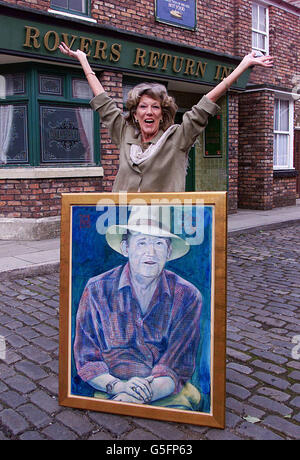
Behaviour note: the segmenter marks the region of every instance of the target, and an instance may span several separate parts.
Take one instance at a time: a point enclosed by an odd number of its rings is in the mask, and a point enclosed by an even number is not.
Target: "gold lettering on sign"
[[[136,55],[134,65],[140,66],[144,67],[146,65],[145,60],[146,54],[146,50],[139,48],[137,48],[136,51]]]
[[[74,50],[79,49],[95,60],[108,61],[116,64],[121,58],[122,45],[118,43],[111,44],[106,41],[68,33],[67,32],[59,33],[53,30],[49,30],[43,36],[37,27],[27,25],[25,28],[25,40],[23,46],[30,49],[41,49],[41,43],[48,52],[56,52],[62,40],[69,48]],[[181,73],[185,77],[191,77],[203,79],[205,75],[207,67],[212,64],[184,56],[170,54],[154,50],[147,50],[143,48],[137,47],[135,51],[134,63],[128,63],[128,68],[132,68],[132,65],[151,70],[153,69],[159,72],[166,72],[177,75]],[[215,71],[214,80],[223,80],[233,71],[234,67],[219,64],[215,64]]]
[[[216,67],[216,71],[214,79],[217,80],[222,80],[228,76],[233,70],[233,68],[232,67],[228,67],[220,65],[217,65]]]
[[[159,52],[153,51],[151,50],[149,54],[149,61],[148,68],[152,68],[154,69],[158,67],[160,54]]]
[[[148,52],[142,48],[136,48],[136,52],[134,64],[136,66],[145,67],[148,69],[159,69],[159,71],[163,71],[170,70],[174,73],[178,74],[182,72],[184,75],[191,76],[196,75],[194,76],[202,78],[204,77],[207,65],[207,62],[197,61],[191,58],[186,58],[182,56],[175,55],[175,56],[165,53],[160,54],[158,51],[151,50]]]
[[[122,45],[117,43],[113,43],[111,47],[110,57],[110,61],[114,62],[118,62],[121,56],[121,53]]]
[[[72,35],[70,43],[69,40],[69,34],[65,33],[62,33],[62,41],[71,49],[75,41],[78,37],[74,35]]]
[[[181,72],[183,64],[184,58],[182,57],[174,56],[173,59],[173,64],[172,68],[175,73],[177,73]],[[177,60],[180,59],[180,66],[178,70],[177,66]]]
[[[161,56],[161,59],[163,63],[163,65],[161,69],[163,71],[165,71],[167,67],[168,61],[172,59],[172,56],[169,54],[165,54],[164,52]]]
[[[60,40],[59,39],[57,32],[53,31],[49,31],[45,34],[44,39],[44,44],[45,48],[49,51],[54,51],[58,48]],[[49,42],[50,37],[52,40],[52,36],[54,40],[54,43],[52,47],[50,47]]]
[[[186,59],[186,63],[185,70],[184,74],[188,75],[192,75],[194,74],[194,70],[192,69],[194,69],[195,61],[192,59]]]
[[[198,61],[196,70],[195,75],[196,76],[198,76],[200,71],[200,74],[203,79],[204,76],[207,64],[207,62],[203,63],[200,61]]]
[[[91,38],[81,37],[80,38],[80,50],[84,52],[88,56],[90,56],[91,52],[89,48],[92,45],[93,41]]]
[[[219,65],[217,65],[216,69],[216,73],[214,78],[215,80],[219,80],[220,78],[220,70],[221,66]]]
[[[25,41],[23,45],[24,47],[28,48],[32,48],[32,47],[37,49],[40,48],[40,43],[39,45],[38,39],[40,35],[40,31],[37,28],[29,26],[25,26],[26,33],[25,37]]]
[[[96,39],[95,46],[95,53],[93,57],[93,58],[105,60],[107,57],[106,52],[107,48],[107,44],[105,41],[97,40]]]
[[[233,68],[229,67],[223,67],[221,78],[221,80],[227,77],[233,70]]]

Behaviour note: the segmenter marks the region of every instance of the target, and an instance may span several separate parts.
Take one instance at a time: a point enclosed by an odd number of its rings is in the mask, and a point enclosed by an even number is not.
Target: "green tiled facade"
[[[227,97],[223,97],[218,103],[221,109],[220,116],[221,114],[221,154],[218,156],[212,156],[210,157],[205,155],[205,147],[204,132],[198,139],[195,145],[195,187],[196,191],[227,191],[228,175],[228,163],[227,158],[228,154],[227,141],[228,122],[227,109]]]

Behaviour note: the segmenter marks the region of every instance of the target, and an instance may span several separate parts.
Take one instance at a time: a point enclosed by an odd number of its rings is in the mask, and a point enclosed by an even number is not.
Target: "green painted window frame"
[[[41,157],[40,113],[40,104],[47,103],[64,107],[79,107],[90,108],[89,99],[72,98],[72,78],[79,78],[84,79],[83,73],[72,69],[63,70],[50,66],[38,64],[24,65],[24,64],[19,65],[0,66],[0,74],[4,75],[7,74],[21,73],[25,75],[25,93],[8,96],[0,100],[0,105],[6,105],[9,103],[16,105],[23,104],[27,106],[27,118],[28,162],[12,162],[4,164],[0,163],[0,167],[24,167],[41,166],[62,167],[73,166],[71,167],[90,166],[98,166],[101,164],[100,159],[100,122],[98,113],[94,112],[93,116],[94,130],[94,157],[93,161],[89,163],[85,162],[58,162],[52,163],[46,162],[42,162]],[[58,76],[63,77],[63,96],[55,96],[39,94],[39,74]]]
[[[74,10],[70,8],[65,8],[55,5],[52,4],[52,1],[50,1],[50,8],[53,10],[55,10],[71,14],[86,17],[91,17],[91,1],[89,0],[85,0],[86,10],[86,12],[81,12]],[[68,0],[68,4],[69,4],[69,0]]]

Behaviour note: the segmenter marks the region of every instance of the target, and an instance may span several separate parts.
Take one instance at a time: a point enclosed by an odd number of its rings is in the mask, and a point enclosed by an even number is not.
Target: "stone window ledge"
[[[70,178],[97,177],[103,177],[103,167],[89,167],[53,168],[43,168],[39,167],[35,168],[20,168],[0,168],[0,179],[33,179],[66,178]]]
[[[90,17],[82,15],[78,15],[62,11],[58,10],[54,10],[50,8],[48,9],[48,13],[50,13],[54,15],[59,15],[63,16],[67,18],[76,19],[93,23],[97,23],[98,22],[94,19]]]
[[[273,177],[276,178],[290,178],[297,177],[299,173],[298,172],[297,170],[293,169],[289,170],[274,170],[273,173]]]

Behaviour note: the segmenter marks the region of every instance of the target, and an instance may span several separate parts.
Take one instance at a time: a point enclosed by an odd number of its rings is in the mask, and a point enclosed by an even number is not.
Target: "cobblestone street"
[[[228,272],[226,429],[222,430],[176,423],[156,421],[69,408],[59,406],[57,401],[58,387],[58,355],[59,273],[0,282],[0,288],[0,388],[0,440],[61,440],[87,439],[92,440],[213,440],[220,439],[235,440],[246,439],[277,440],[300,439],[300,272],[299,268],[300,250],[300,224],[295,223],[272,230],[254,231],[228,235]]]

